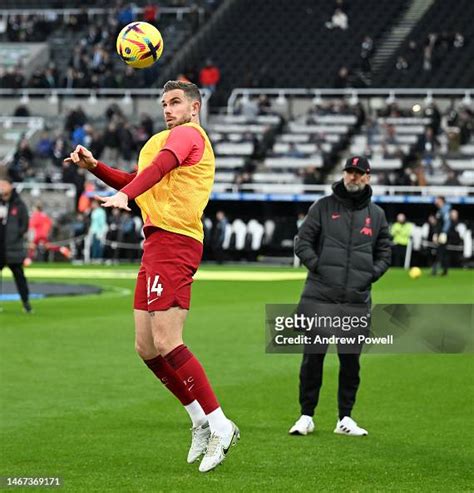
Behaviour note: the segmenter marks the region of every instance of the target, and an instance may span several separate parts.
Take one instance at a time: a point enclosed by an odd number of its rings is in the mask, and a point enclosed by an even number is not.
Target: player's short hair
[[[177,89],[182,90],[187,98],[192,101],[199,101],[199,103],[202,103],[201,93],[197,85],[193,83],[173,80],[169,80],[164,86],[163,89],[163,93]]]

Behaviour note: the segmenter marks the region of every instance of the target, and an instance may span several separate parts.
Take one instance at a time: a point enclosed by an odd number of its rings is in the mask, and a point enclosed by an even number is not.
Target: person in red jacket
[[[208,58],[205,65],[201,70],[199,74],[199,79],[201,87],[208,89],[214,92],[220,80],[221,76],[219,68]]]
[[[43,210],[42,205],[38,203],[34,207],[30,218],[28,227],[30,234],[31,241],[29,245],[27,259],[25,259],[25,264],[27,265],[31,264],[32,260],[36,255],[37,248],[41,245],[46,251],[59,251],[64,257],[69,258],[71,257],[71,253],[68,247],[55,245],[49,242],[49,238],[53,225],[53,221]]]

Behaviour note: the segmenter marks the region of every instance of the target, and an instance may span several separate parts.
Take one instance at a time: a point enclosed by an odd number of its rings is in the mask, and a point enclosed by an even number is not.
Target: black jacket
[[[28,211],[26,206],[14,189],[9,201],[5,203],[0,201],[0,206],[7,206],[7,214],[6,218],[0,218],[0,265],[4,263],[9,264],[21,264],[25,258],[25,235],[28,229],[29,218]]]
[[[372,189],[367,185],[362,192],[355,194],[348,194],[341,180],[333,185],[333,194],[318,201],[312,205],[305,220],[301,226],[296,240],[295,249],[296,254],[309,271],[302,298],[310,298],[329,303],[370,303],[371,284],[380,278],[388,269],[391,259],[390,235],[384,212],[381,208],[371,202]]]

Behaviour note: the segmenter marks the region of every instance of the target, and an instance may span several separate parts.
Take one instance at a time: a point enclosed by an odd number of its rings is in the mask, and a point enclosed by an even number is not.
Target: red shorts
[[[143,249],[143,255],[140,269],[138,273],[134,301],[134,308],[139,310],[154,311],[163,311],[175,306],[185,309],[189,309],[193,276],[197,269],[201,260],[203,247],[200,242],[190,237],[161,229],[157,229],[146,238]]]

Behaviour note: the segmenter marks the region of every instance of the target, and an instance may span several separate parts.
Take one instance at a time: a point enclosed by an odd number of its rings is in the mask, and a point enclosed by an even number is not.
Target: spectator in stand
[[[134,138],[136,147],[138,152],[139,152],[148,139],[154,134],[154,124],[152,118],[147,114],[142,114],[140,117],[140,121],[138,125],[135,129],[135,134]]]
[[[76,127],[84,125],[87,121],[87,117],[80,105],[79,104],[76,108],[72,109],[67,113],[64,126],[65,131],[69,134],[73,132]]]
[[[461,262],[462,253],[460,248],[464,244],[459,231],[459,212],[455,209],[450,209],[450,227],[447,234],[447,244],[458,249],[448,250],[449,261],[449,265],[453,265],[460,264]]]
[[[459,32],[456,32],[454,36],[453,45],[454,48],[458,49],[464,47],[465,40],[463,35]]]
[[[135,222],[133,217],[131,213],[127,211],[122,211],[121,224],[121,230],[120,241],[131,245],[135,245],[137,239],[135,229]],[[131,248],[128,248],[124,250],[123,255],[129,262],[136,256],[136,251]]]
[[[211,241],[211,247],[213,254],[214,258],[218,264],[222,264],[224,259],[223,243],[224,243],[227,225],[228,225],[228,221],[223,211],[218,211],[216,214],[216,218],[212,232]]]
[[[347,67],[343,66],[341,67],[340,67],[338,71],[337,76],[334,82],[334,87],[340,89],[349,87],[350,84],[349,79],[349,71]]]
[[[118,22],[118,25],[119,29],[134,21],[136,17],[134,10],[134,7],[132,3],[128,3],[123,7],[119,10],[117,18]]]
[[[48,131],[42,131],[38,141],[36,145],[36,149],[35,149],[37,156],[44,159],[52,157],[53,147],[53,141],[49,135]]]
[[[27,105],[21,104],[17,106],[16,107],[13,113],[14,118],[15,117],[29,117],[31,116],[30,111]]]
[[[440,129],[441,123],[441,114],[437,105],[433,101],[433,103],[427,105],[424,110],[424,116],[430,119],[430,124],[428,125],[432,128],[434,136],[438,135]]]
[[[155,26],[156,28],[158,18],[159,10],[157,5],[150,1],[148,1],[146,6],[144,7],[143,14],[143,20]]]
[[[71,184],[75,186],[76,192],[76,207],[78,204],[79,199],[84,191],[85,183],[85,175],[82,170],[78,170],[76,166],[71,166],[71,164],[62,162],[62,182]]]
[[[404,71],[408,70],[409,66],[407,60],[402,56],[398,56],[397,61],[395,65],[396,69],[400,71]]]
[[[450,168],[447,172],[447,176],[446,180],[444,184],[446,186],[460,186],[460,183],[455,171],[451,169]]]
[[[75,243],[74,258],[76,260],[83,259],[84,240],[79,238],[83,237],[87,231],[87,226],[84,214],[79,212],[78,212],[70,226],[71,228],[71,235],[75,240],[74,245]]]
[[[120,123],[118,127],[118,134],[120,145],[120,153],[125,165],[129,168],[131,166],[134,155],[136,149],[133,135],[130,123],[127,120],[123,119]]]
[[[240,105],[239,112],[241,115],[246,117],[249,121],[253,121],[258,116],[259,110],[257,99],[248,97],[246,99],[245,97],[240,100]]]
[[[117,163],[120,153],[120,140],[118,127],[117,123],[117,118],[112,118],[108,125],[103,137],[104,151],[104,160],[113,163]]]
[[[296,144],[294,142],[290,142],[288,146],[288,150],[284,153],[282,154],[285,156],[295,158],[303,158],[307,155],[306,154],[297,148]]]
[[[123,75],[121,79],[121,87],[128,88],[136,88],[140,86],[141,85],[141,81],[140,81],[136,70],[129,66],[127,66]]]
[[[189,83],[192,81],[183,73],[181,73],[177,75],[176,80],[180,81],[181,82]]]
[[[107,223],[106,212],[99,204],[97,200],[93,200],[91,203],[90,224],[88,234],[91,244],[91,250],[90,255],[92,260],[96,262],[101,262],[103,258],[104,244],[108,228]]]
[[[251,173],[246,171],[243,171],[239,173],[236,173],[234,180],[234,185],[233,190],[235,191],[239,191],[250,192],[253,191],[247,188],[242,188],[242,186],[251,184],[253,182]]]
[[[450,204],[447,204],[444,197],[439,196],[435,200],[435,204],[438,210],[436,214],[436,231],[432,238],[436,246],[436,258],[432,268],[432,274],[433,276],[437,275],[438,268],[441,266],[443,276],[447,275],[449,266],[449,255],[447,249],[448,233],[451,227],[451,216],[450,214],[451,208]]]
[[[321,178],[320,172],[314,167],[307,167],[303,172],[302,178],[303,180],[303,184],[306,185],[315,185],[320,184],[322,183]],[[309,191],[306,193],[313,193],[313,191]]]
[[[60,252],[64,257],[69,259],[71,255],[70,249],[65,246],[59,246],[49,241],[50,236],[53,226],[53,221],[43,210],[42,204],[39,203],[34,206],[29,222],[29,232],[30,240],[27,258],[25,260],[29,265],[37,256],[38,247],[48,252]]]
[[[271,114],[272,112],[272,107],[271,102],[267,95],[261,94],[258,98],[258,115],[264,115]]]
[[[211,59],[207,59],[205,65],[201,70],[199,74],[199,81],[202,88],[208,89],[212,92],[214,92],[221,78],[220,69],[215,65]]]
[[[426,127],[424,134],[420,136],[418,142],[416,146],[416,150],[420,157],[425,170],[432,174],[433,172],[433,166],[432,164],[440,144],[433,131],[432,127]]]
[[[325,26],[329,29],[333,29],[338,28],[343,30],[347,30],[349,26],[348,23],[348,17],[341,8],[336,8],[334,12],[330,21],[326,22]]]
[[[52,144],[52,149],[51,160],[53,165],[58,168],[62,168],[62,162],[64,158],[65,154],[66,142],[64,135],[59,131],[57,131],[54,137]]]
[[[423,69],[426,71],[431,71],[433,67],[433,54],[437,37],[436,33],[430,33],[426,39],[425,44],[423,50]]]
[[[363,40],[361,47],[360,57],[361,59],[361,70],[365,73],[370,73],[371,69],[370,58],[372,57],[374,50],[374,44],[372,39],[370,36],[366,35]]]
[[[390,231],[393,240],[392,253],[392,265],[396,267],[403,267],[405,262],[407,246],[410,240],[413,228],[413,224],[406,221],[406,216],[402,213],[398,213],[396,221],[392,226]]]
[[[106,235],[107,245],[104,249],[104,258],[111,259],[117,262],[119,258],[120,251],[117,245],[111,245],[121,241],[121,213],[120,209],[113,209],[109,217],[108,222],[108,227]]]
[[[301,227],[303,223],[306,216],[306,214],[302,212],[299,212],[297,216],[297,222],[296,220],[297,229],[299,230]]]
[[[13,182],[21,182],[34,175],[33,165],[34,163],[34,155],[27,138],[23,136],[20,140],[14,154],[12,162],[8,169],[8,173]]]

